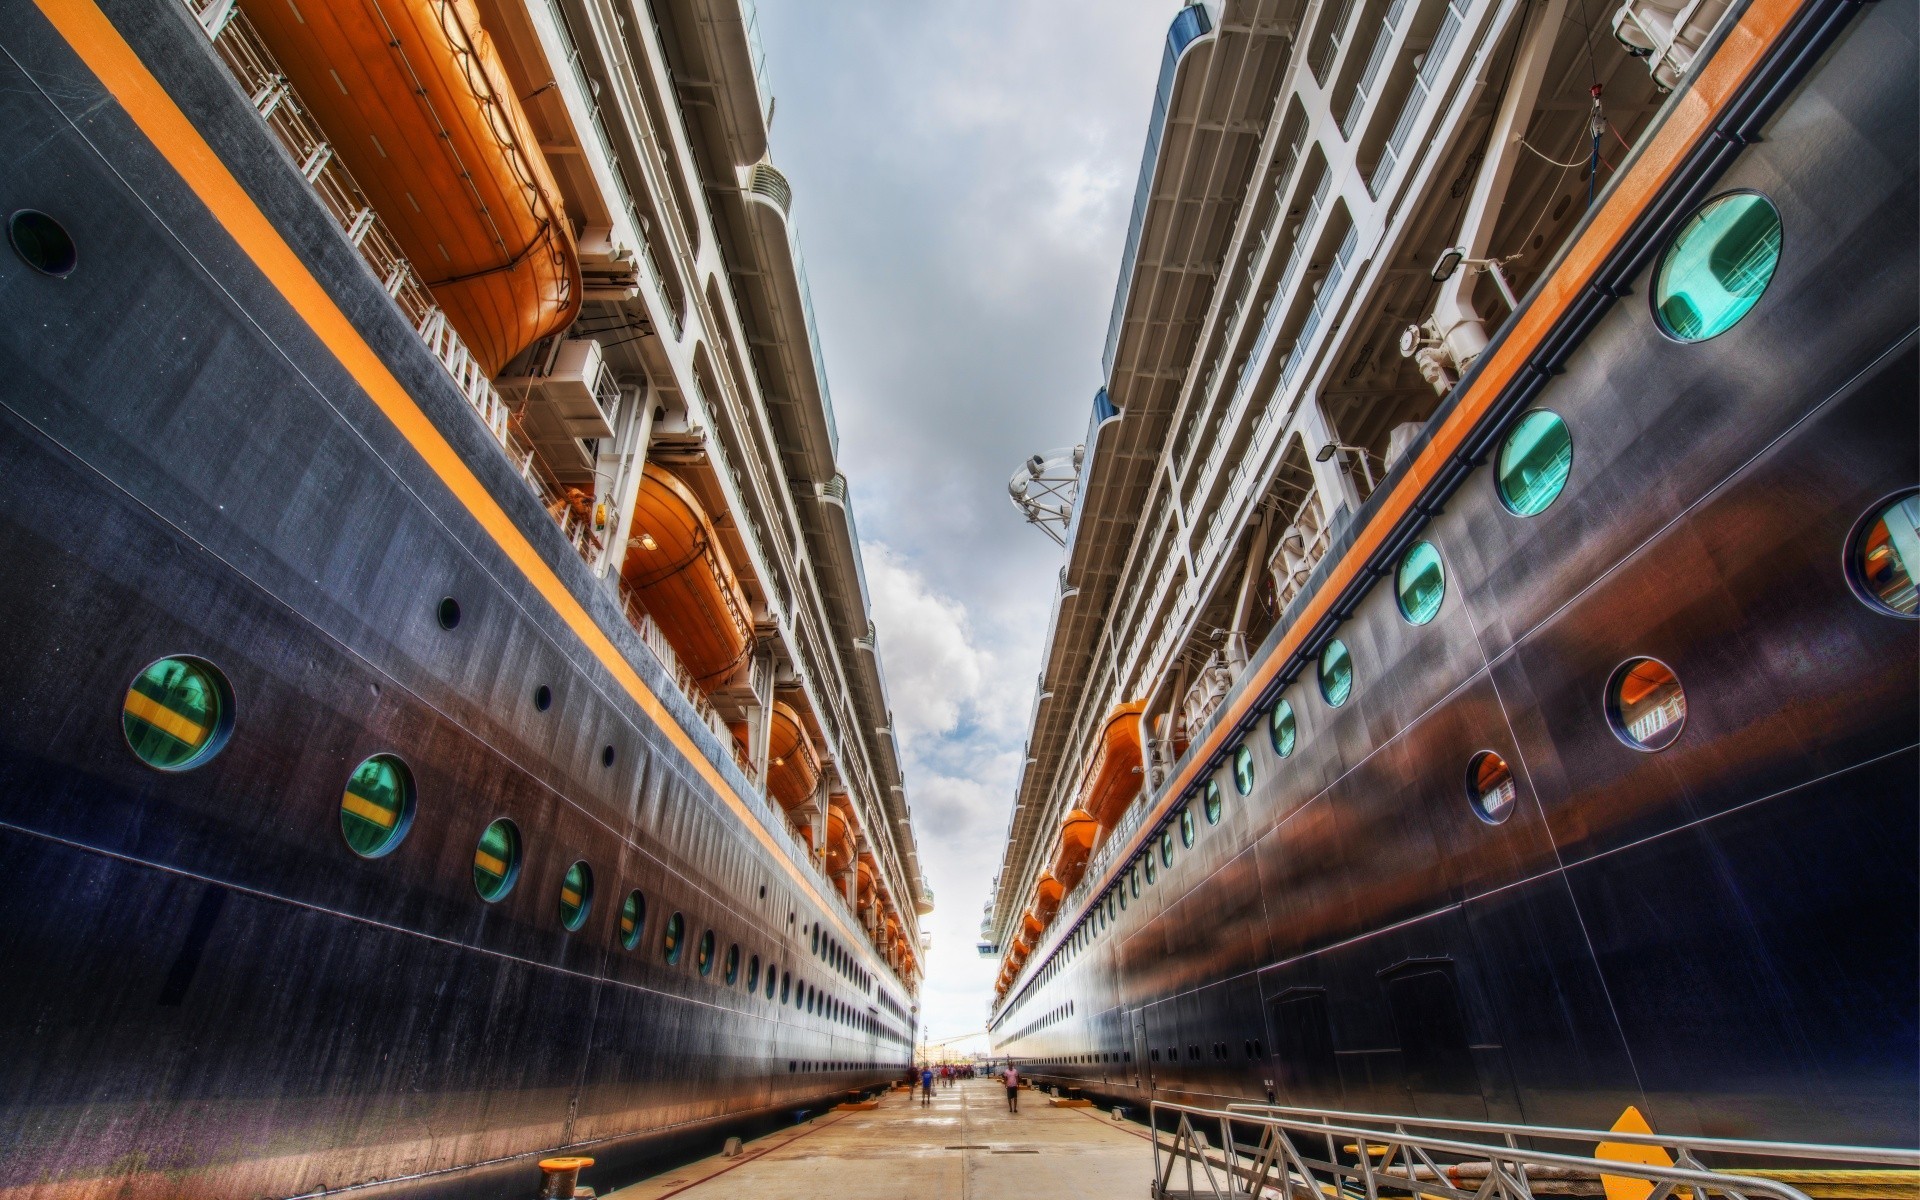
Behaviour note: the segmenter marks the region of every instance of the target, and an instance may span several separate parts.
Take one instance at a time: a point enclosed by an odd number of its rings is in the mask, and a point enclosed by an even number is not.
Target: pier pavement
[[[1024,1197],[1040,1200],[1102,1200],[1140,1193],[1151,1175],[1151,1148],[1145,1129],[1132,1122],[1118,1122],[1099,1109],[1050,1107],[1046,1094],[1022,1089],[1019,1114],[1007,1113],[1003,1086],[991,1079],[963,1081],[937,1091],[929,1108],[904,1092],[888,1092],[871,1111],[833,1110],[809,1122],[747,1143],[739,1156],[709,1158],[609,1194],[605,1200],[709,1200],[745,1196],[760,1200],[979,1200]]]

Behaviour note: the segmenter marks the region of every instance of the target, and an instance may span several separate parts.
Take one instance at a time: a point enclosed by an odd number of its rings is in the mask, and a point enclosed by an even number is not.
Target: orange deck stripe
[[[368,344],[93,0],[35,0],[39,9],[223,227],[512,562],[725,803],[850,942],[855,939],[810,880],[804,877],[742,800],[645,683]]]
[[[1187,765],[1167,786],[1162,800],[1142,822],[1134,841],[1115,863],[1127,862],[1144,843],[1141,837],[1165,816],[1200,775],[1202,766],[1224,745],[1311,630],[1316,627],[1503,392],[1690,153],[1715,118],[1763,60],[1801,8],[1804,0],[1753,0],[1633,165],[1615,184],[1598,213],[1519,318],[1470,387],[1351,546],[1271,654],[1255,668],[1253,678]],[[1102,887],[1118,873],[1110,866]]]

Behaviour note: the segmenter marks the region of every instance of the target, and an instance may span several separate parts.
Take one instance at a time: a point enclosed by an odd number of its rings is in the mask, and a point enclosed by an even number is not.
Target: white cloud
[[[925,579],[882,543],[865,543],[863,551],[872,606],[896,728],[903,739],[949,732],[958,724],[966,707],[976,701],[990,667],[989,655],[973,643],[965,610],[959,602],[934,592]]]

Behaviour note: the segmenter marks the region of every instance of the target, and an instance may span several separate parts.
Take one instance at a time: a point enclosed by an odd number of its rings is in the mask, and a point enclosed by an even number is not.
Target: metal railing
[[[1153,1135],[1153,1197],[1272,1197],[1294,1200],[1532,1200],[1547,1196],[1603,1195],[1610,1181],[1641,1185],[1647,1200],[1808,1200],[1807,1189],[1826,1193],[1825,1181],[1862,1182],[1861,1166],[1897,1169],[1864,1172],[1879,1182],[1916,1186],[1920,1150],[1689,1137],[1237,1104],[1223,1110],[1155,1101],[1149,1108]],[[1620,1157],[1599,1157],[1608,1144],[1622,1148]],[[1708,1165],[1707,1157],[1739,1163],[1737,1167]]]

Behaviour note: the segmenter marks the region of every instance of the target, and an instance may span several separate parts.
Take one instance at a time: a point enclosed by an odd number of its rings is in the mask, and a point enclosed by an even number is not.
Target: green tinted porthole
[[[1920,493],[1911,493],[1882,507],[1870,520],[1864,521],[1852,540],[1848,556],[1848,573],[1856,591],[1870,606],[1892,615],[1912,617],[1920,610],[1920,595],[1916,591],[1916,572],[1920,572]]]
[[[231,730],[232,699],[224,677],[209,663],[197,658],[178,656],[159,659],[146,667],[135,677],[123,700],[123,732],[133,752],[146,764],[165,771],[183,771],[202,765],[222,749]]]
[[[1253,759],[1250,748],[1243,744],[1236,748],[1233,758],[1233,778],[1237,792],[1243,796],[1250,795],[1255,778]]]
[[[779,973],[769,961],[765,978],[765,997],[770,1001],[774,999]]]
[[[1137,861],[1129,870],[1129,890],[1134,898],[1138,900],[1140,893],[1140,868]]]
[[[1154,885],[1156,874],[1156,864],[1151,849],[1143,856],[1144,878],[1145,884],[1149,886]]]
[[[1174,836],[1171,830],[1163,832],[1161,837],[1160,848],[1161,861],[1163,866],[1170,868],[1173,860],[1174,852]]]
[[[514,887],[520,867],[521,843],[516,826],[509,820],[501,818],[488,825],[479,839],[474,856],[473,877],[476,890],[482,899],[490,903],[502,899]]]
[[[1193,814],[1190,807],[1182,807],[1178,815],[1178,820],[1181,842],[1184,847],[1190,848],[1194,845],[1196,829]]]
[[[414,791],[410,774],[402,761],[392,755],[380,754],[366,759],[352,772],[342,797],[340,818],[344,836],[351,849],[362,857],[375,858],[390,852],[405,836],[414,812]]]
[[[1565,486],[1571,468],[1572,448],[1570,431],[1558,415],[1542,408],[1526,413],[1502,442],[1496,465],[1497,490],[1503,505],[1515,515],[1526,517],[1538,514],[1551,505]]]
[[[723,974],[724,982],[729,986],[733,986],[737,981],[739,974],[741,952],[737,944],[731,944],[726,956]]]
[[[760,978],[760,960],[757,954],[749,957],[745,990],[749,993],[753,993],[758,989]]]
[[[670,915],[664,930],[662,948],[664,959],[670,965],[677,965],[683,956],[684,950],[685,922],[683,915],[679,912],[675,912]]]
[[[1416,626],[1430,622],[1439,610],[1445,593],[1445,572],[1439,553],[1431,543],[1422,540],[1409,549],[1402,558],[1396,573],[1396,592],[1400,611],[1405,620]]]
[[[716,940],[713,930],[708,930],[703,933],[697,950],[696,965],[700,975],[705,976],[712,972],[715,960]]]
[[[1297,722],[1293,708],[1289,701],[1282,699],[1271,712],[1269,722],[1270,741],[1276,753],[1283,758],[1292,755],[1297,743]]]
[[[577,931],[584,923],[591,907],[593,886],[592,872],[589,864],[583,861],[577,861],[569,867],[562,880],[559,901],[559,912],[564,927],[569,931]]]
[[[1222,793],[1217,781],[1209,779],[1203,791],[1203,810],[1209,825],[1218,824],[1222,809]]]
[[[1711,339],[1736,325],[1759,300],[1779,262],[1782,226],[1778,212],[1767,198],[1754,193],[1735,193],[1708,202],[1689,221],[1664,254],[1655,276],[1652,298],[1657,322],[1664,332],[1683,343]]]
[[[1353,681],[1353,668],[1350,653],[1342,641],[1334,639],[1327,644],[1320,655],[1318,667],[1318,680],[1321,693],[1326,703],[1333,707],[1339,707],[1350,697]]]
[[[639,890],[629,892],[623,901],[619,922],[619,936],[622,947],[629,951],[635,950],[643,936],[646,906],[644,897]]]

